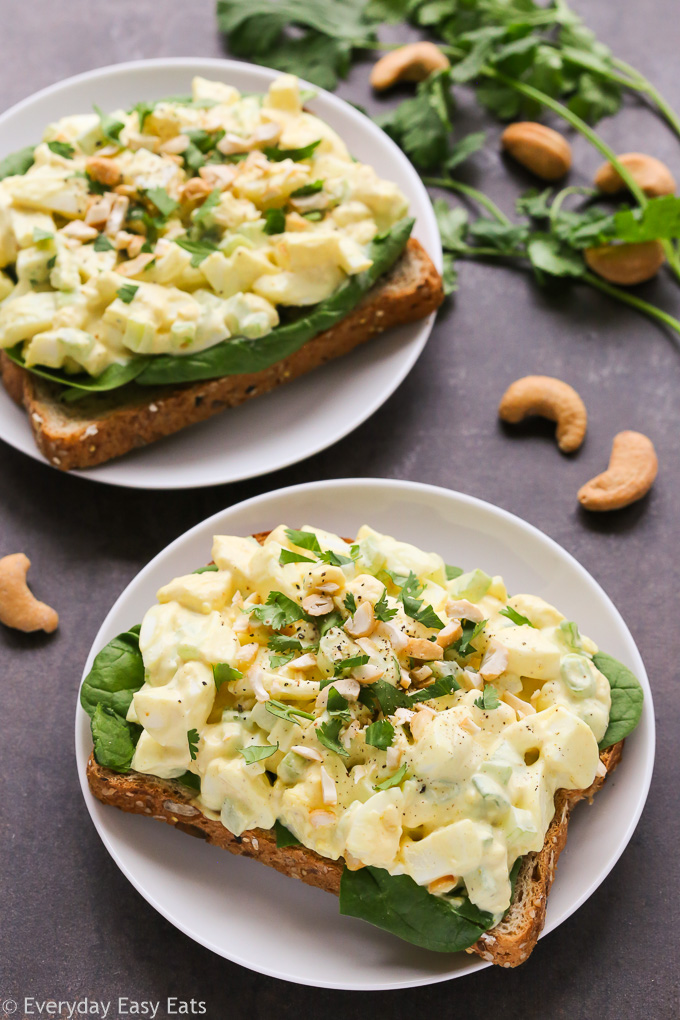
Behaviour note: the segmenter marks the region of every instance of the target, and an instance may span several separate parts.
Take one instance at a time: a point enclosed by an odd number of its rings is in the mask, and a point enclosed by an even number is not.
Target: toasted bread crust
[[[178,782],[132,772],[121,774],[100,766],[91,755],[87,765],[87,777],[91,792],[101,802],[131,813],[146,815],[236,854],[254,859],[304,883],[339,895],[344,860],[330,860],[303,846],[277,847],[273,830],[252,829],[237,837],[231,834],[218,819],[209,818],[197,807],[192,790]],[[547,831],[543,849],[525,856],[517,879],[514,901],[504,919],[495,927],[487,932],[467,951],[506,968],[518,966],[528,958],[536,943],[545,923],[548,896],[556,871],[558,858],[566,843],[570,813],[579,800],[592,797],[606,780],[599,777],[587,791],[558,791],[555,798],[556,813]],[[602,752],[601,758],[610,773],[621,759],[623,741]]]
[[[51,463],[62,470],[90,468],[194,424],[269,391],[347,353],[393,326],[419,320],[437,309],[443,300],[442,279],[423,247],[412,238],[394,267],[377,283],[358,306],[337,325],[313,338],[290,356],[263,371],[174,386],[142,388],[130,383],[123,398],[120,392],[86,399],[71,405],[57,402],[58,387],[15,365],[0,351],[0,370],[4,387],[15,401],[26,408],[37,446]]]

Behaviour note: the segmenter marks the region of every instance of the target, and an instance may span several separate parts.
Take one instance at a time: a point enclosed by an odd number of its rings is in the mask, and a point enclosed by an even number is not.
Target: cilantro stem
[[[485,64],[481,71],[484,75],[494,78],[524,95],[545,106],[564,119],[587,139],[612,165],[636,199],[642,210],[647,206],[647,198],[629,171],[618,159],[616,155],[603,139],[580,117],[563,104],[530,85],[509,77]],[[680,280],[680,257],[671,241],[665,239],[662,243],[670,268]]]
[[[423,177],[423,181],[427,186],[439,187],[459,193],[473,199],[486,209],[500,223],[506,226],[511,226],[512,222],[494,202],[486,194],[471,186],[450,178]]]
[[[568,196],[573,194],[586,195],[591,196],[597,194],[596,189],[590,187],[574,186],[569,186],[557,193],[550,206],[550,217],[551,225],[554,225],[563,203]]]
[[[638,84],[630,86],[647,95],[657,107],[676,133],[680,137],[680,117],[650,81],[632,66],[617,58],[613,58],[612,63],[620,70],[634,78]]]
[[[591,273],[586,272],[581,279],[602,292],[614,298],[663,323],[680,335],[680,321],[656,306],[637,297],[620,288],[610,284]]]

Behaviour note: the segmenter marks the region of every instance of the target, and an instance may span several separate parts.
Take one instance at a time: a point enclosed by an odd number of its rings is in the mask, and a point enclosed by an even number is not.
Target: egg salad
[[[0,180],[0,348],[16,350],[26,368],[40,367],[96,377],[141,355],[191,355],[236,336],[254,340],[269,334],[292,309],[315,305],[332,295],[344,281],[371,268],[370,245],[406,215],[407,201],[396,185],[379,178],[372,167],[353,159],[344,141],[326,123],[304,109],[304,97],[294,76],[285,74],[273,81],[265,95],[244,95],[226,83],[194,78],[191,96],[137,104],[132,110],[67,116],[50,125],[28,159],[29,169]]]
[[[306,847],[357,870],[367,866],[406,876],[438,897],[465,892],[474,906],[499,918],[511,903],[511,870],[519,857],[542,848],[558,789],[586,789],[602,771],[597,747],[609,724],[611,684],[592,662],[598,648],[555,608],[536,595],[508,595],[501,577],[447,566],[441,557],[363,526],[352,543],[313,526],[296,531],[281,524],[261,543],[254,538],[216,536],[211,567],[170,581],[158,593],[158,603],[145,614],[139,635],[145,681],[132,697],[127,719],[142,726],[131,769],[170,780],[191,773],[197,778],[197,807],[238,836],[246,830],[283,825]]]

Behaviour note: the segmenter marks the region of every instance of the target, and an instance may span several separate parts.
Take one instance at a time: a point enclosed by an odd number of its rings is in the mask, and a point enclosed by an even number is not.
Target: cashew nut
[[[21,552],[0,558],[0,622],[11,628],[27,632],[42,630],[52,633],[58,627],[58,615],[54,609],[36,599],[28,588],[26,577],[31,561]]]
[[[499,407],[499,417],[509,423],[516,424],[529,415],[538,415],[557,422],[556,437],[560,450],[565,453],[572,453],[580,447],[585,437],[587,425],[587,413],[586,408],[580,396],[570,385],[556,378],[544,376],[526,376],[512,383],[503,395]]]
[[[584,258],[588,266],[599,276],[611,283],[628,286],[643,283],[654,277],[665,261],[665,254],[661,241],[654,240],[644,242],[613,245],[604,245],[583,250]]]
[[[379,59],[371,71],[370,82],[373,88],[378,91],[386,90],[400,81],[420,82],[427,78],[431,73],[448,68],[450,64],[449,60],[437,46],[427,40],[403,46],[389,52]]]
[[[606,511],[622,508],[644,497],[652,486],[658,471],[658,460],[651,440],[643,434],[633,431],[622,431],[614,437],[608,469],[582,486],[578,493],[578,500],[585,509],[596,511]]]
[[[634,180],[648,197],[657,197],[675,194],[676,182],[669,168],[662,162],[654,157],[635,152],[621,154],[617,159],[630,173]],[[604,193],[613,194],[626,189],[627,185],[611,163],[606,162],[599,167],[593,182]]]
[[[571,166],[572,160],[571,147],[568,141],[556,131],[541,124],[533,122],[518,122],[510,125],[505,129],[501,137],[502,147],[517,161],[537,176],[548,181],[558,180],[566,174]]]

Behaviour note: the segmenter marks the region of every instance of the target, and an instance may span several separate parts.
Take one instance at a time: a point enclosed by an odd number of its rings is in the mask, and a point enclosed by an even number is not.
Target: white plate
[[[558,875],[550,896],[545,935],[575,911],[603,881],[629,842],[645,802],[653,768],[655,738],[652,699],[644,667],[629,631],[610,599],[585,569],[557,544],[521,519],[475,498],[426,485],[391,480],[355,479],[299,485],[253,498],[213,516],[172,543],[142,570],[113,606],[94,643],[83,675],[89,671],[94,654],[119,632],[140,621],[162,583],[209,560],[213,534],[252,534],[285,523],[295,527],[310,523],[351,537],[363,523],[442,554],[448,562],[502,574],[510,590],[539,594],[581,623],[585,632],[634,671],[645,689],[645,707],[640,725],[626,743],[624,760],[590,809],[578,808],[570,824],[568,847],[561,858]],[[378,990],[416,986],[459,977],[488,965],[464,953],[445,955],[418,949],[359,920],[340,916],[335,897],[174,831],[170,827],[105,807],[88,792],[85,764],[92,748],[88,718],[79,706],[76,717],[76,757],[84,797],[97,830],[118,866],[150,904],[190,937],[228,959],[265,974],[303,984],[342,989]],[[263,937],[263,931],[276,931],[276,939]]]
[[[422,350],[433,326],[434,316],[394,329],[336,361],[272,392],[165,439],[85,472],[71,472],[99,482],[142,489],[179,489],[220,484],[262,475],[309,457],[344,437],[377,410],[402,382]],[[94,102],[105,110],[129,107],[139,100],[189,92],[193,75],[225,81],[245,92],[264,92],[277,72],[235,61],[193,58],[174,58],[125,63],[81,74],[36,93],[0,116],[0,156],[37,142],[49,122],[70,113],[91,111]],[[318,96],[307,106],[336,130],[359,160],[372,164],[379,175],[397,183],[409,201],[411,214],[417,218],[413,233],[441,270],[441,245],[432,206],[420,178],[402,152],[372,121],[332,94],[318,89]],[[35,445],[27,419],[0,385],[0,435],[8,443],[37,460],[47,463]]]

